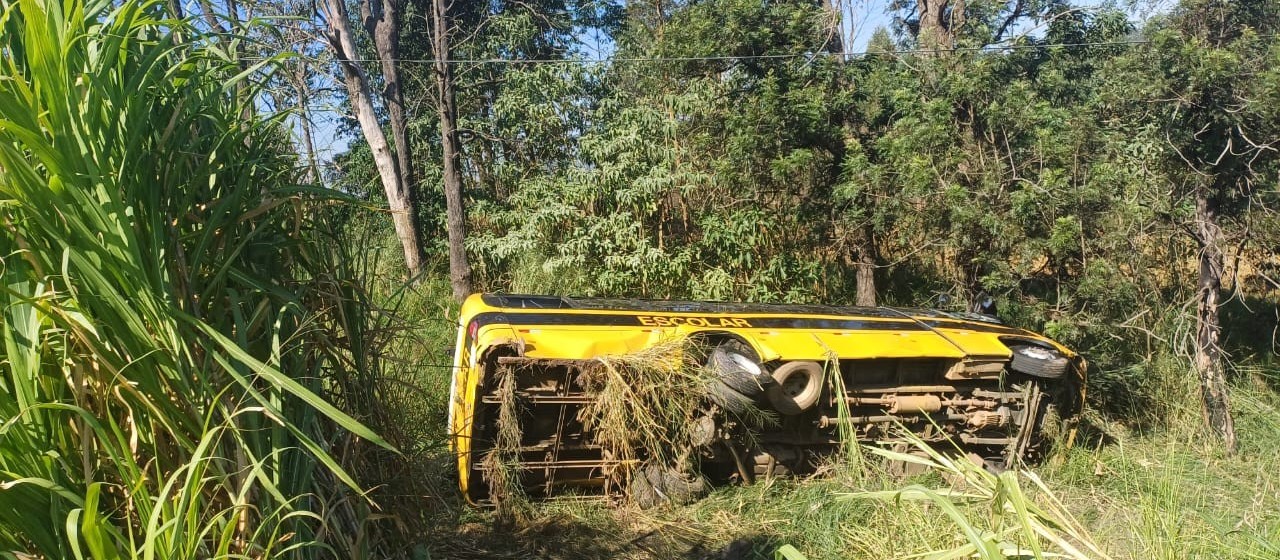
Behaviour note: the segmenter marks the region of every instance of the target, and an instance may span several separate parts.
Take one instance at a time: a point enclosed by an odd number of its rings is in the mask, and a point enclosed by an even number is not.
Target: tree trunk
[[[1230,453],[1235,453],[1237,443],[1228,400],[1228,389],[1221,357],[1219,313],[1220,287],[1223,268],[1223,258],[1221,246],[1221,229],[1217,222],[1217,207],[1202,187],[1196,192],[1196,233],[1200,247],[1199,256],[1199,276],[1197,298],[1197,330],[1194,359],[1195,365],[1200,381],[1203,410],[1207,424],[1222,441],[1225,449]]]
[[[956,43],[956,37],[964,24],[966,16],[966,0],[954,0],[947,18],[946,32],[948,45],[953,48]]]
[[[218,15],[210,0],[199,0],[201,15],[209,29],[209,32],[222,37],[226,37],[231,34],[240,32],[238,8],[234,2],[223,3],[227,8],[227,18],[230,28],[224,27],[218,19]],[[248,80],[243,79],[236,82],[237,97],[242,104],[241,109],[241,119],[246,122],[242,126],[248,126],[247,122],[253,119],[255,107],[249,95]],[[249,66],[248,62],[238,53],[231,53],[237,60],[237,64],[241,71],[247,70]]]
[[[412,212],[410,194],[404,189],[396,159],[391,151],[372,104],[368,79],[355,59],[356,49],[344,0],[324,0],[322,6],[328,24],[327,37],[342,70],[348,95],[365,139],[369,145],[388,200],[396,233],[402,245],[406,264],[410,277],[417,277],[422,271],[422,256],[416,215]]]
[[[855,297],[855,305],[873,307],[877,305],[877,297],[874,272],[876,264],[873,230],[869,223],[858,227],[853,246],[853,265],[855,269],[856,292]],[[831,38],[828,44],[828,52],[837,53],[841,64],[845,62],[842,19],[843,13],[839,0],[824,0],[824,5],[830,16],[828,33]],[[857,141],[847,113],[842,124],[843,133],[838,151],[837,161],[832,170],[833,178],[838,181],[843,165],[844,156],[849,146]],[[869,197],[864,194],[858,197],[857,203],[865,208],[869,206]],[[840,72],[841,87],[845,87],[846,73]]]
[[[844,50],[842,13],[841,0],[823,0],[823,5],[830,22],[828,28],[828,51],[837,54],[842,62],[845,58],[843,54]]]
[[[379,57],[385,86],[383,96],[388,112],[400,178],[404,189],[409,194],[411,207],[415,212],[418,208],[416,197],[416,183],[410,141],[407,131],[407,117],[399,69],[399,39],[401,15],[398,3],[392,0],[363,0],[360,6],[365,27],[372,38]]]
[[[944,24],[944,13],[949,0],[917,0],[919,28],[917,34],[917,43],[922,50],[929,51],[947,50],[951,47],[950,35]],[[926,55],[938,53],[925,52],[921,53]]]
[[[308,176],[310,180],[317,183],[322,182],[314,142],[314,135],[309,113],[310,91],[308,80],[308,68],[306,62],[302,61],[294,77],[294,82],[301,137],[308,167]]]
[[[875,273],[876,263],[873,238],[870,226],[863,226],[855,250],[856,305],[873,307],[877,305],[877,296],[875,280]]]
[[[451,66],[448,62],[449,54],[449,0],[433,0],[434,16],[434,43],[439,121],[442,144],[444,190],[446,205],[449,254],[450,281],[455,299],[461,301],[471,293],[471,269],[464,246],[466,224],[460,163],[460,157],[456,126],[456,110]]]
[[[956,264],[960,276],[961,288],[964,296],[965,310],[977,313],[987,295],[982,282],[985,266],[979,261],[980,249],[969,246],[962,246],[956,250]],[[975,235],[965,235],[971,239],[977,239]],[[975,234],[979,232],[970,232]]]
[[[209,27],[209,32],[220,35],[225,35],[227,31],[218,20],[212,4],[209,0],[199,0],[201,15],[205,22]]]

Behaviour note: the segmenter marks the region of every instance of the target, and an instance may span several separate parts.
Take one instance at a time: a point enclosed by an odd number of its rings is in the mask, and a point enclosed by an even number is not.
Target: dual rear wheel
[[[716,402],[733,412],[740,412],[739,407],[765,400],[780,413],[787,415],[797,415],[814,406],[821,396],[823,385],[823,368],[819,363],[812,361],[796,361],[783,363],[770,370],[760,362],[758,354],[749,346],[740,340],[730,338],[718,342],[710,351],[705,366],[717,375],[712,392]]]

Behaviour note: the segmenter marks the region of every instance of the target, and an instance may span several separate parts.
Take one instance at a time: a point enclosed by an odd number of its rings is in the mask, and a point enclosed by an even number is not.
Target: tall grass
[[[875,447],[869,448],[870,452],[894,461],[919,464],[947,476],[951,483],[949,488],[934,489],[917,483],[895,490],[854,492],[845,496],[852,499],[876,499],[896,504],[906,501],[926,502],[938,508],[964,537],[962,544],[928,552],[930,558],[981,558],[985,560],[1002,560],[1006,558],[1033,558],[1040,560],[1050,556],[1084,560],[1093,559],[1110,560],[1080,523],[1037,475],[1029,471],[1011,470],[996,474],[962,456],[947,456],[904,429],[904,437],[918,454],[908,454]],[[972,504],[986,510],[985,520],[961,510],[961,504]],[[1021,480],[1030,481],[1039,495],[1032,497],[1022,487]],[[1058,549],[1048,553],[1042,541]]]
[[[374,433],[318,395],[342,394],[345,406],[360,411],[359,390],[344,382],[361,370],[361,338],[347,283],[323,239],[322,202],[331,194],[300,183],[296,163],[283,144],[282,116],[241,119],[246,77],[235,56],[153,0],[0,0],[0,304],[0,556],[66,558],[361,557],[371,552],[361,527],[369,515],[354,479],[339,465],[365,441],[382,443]]]

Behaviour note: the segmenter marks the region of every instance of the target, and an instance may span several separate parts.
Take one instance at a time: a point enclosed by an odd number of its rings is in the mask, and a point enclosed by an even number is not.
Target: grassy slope
[[[510,557],[591,558],[770,558],[772,549],[789,542],[811,558],[889,558],[954,547],[964,541],[959,529],[935,507],[918,503],[891,503],[840,499],[837,495],[855,490],[896,489],[910,482],[946,488],[943,478],[925,473],[905,482],[874,471],[869,477],[837,472],[822,479],[802,481],[779,479],[745,487],[722,488],[694,505],[643,511],[633,508],[614,509],[592,504],[540,504],[525,521],[513,527],[493,527],[488,512],[460,509],[433,512],[429,547],[440,557],[501,555]],[[1175,430],[1121,435],[1109,442],[1064,451],[1036,470],[1109,554],[1119,559],[1228,558],[1280,558],[1280,418],[1280,398],[1273,392],[1240,388],[1235,395],[1243,446],[1238,457],[1224,457],[1200,434]],[[970,520],[979,525],[989,513],[981,504],[964,509]]]

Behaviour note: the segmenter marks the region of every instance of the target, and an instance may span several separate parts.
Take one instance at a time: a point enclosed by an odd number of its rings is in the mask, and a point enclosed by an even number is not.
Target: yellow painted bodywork
[[[651,347],[661,341],[701,332],[734,333],[753,346],[763,362],[778,360],[825,360],[834,354],[839,359],[901,358],[1008,359],[1012,353],[999,337],[1013,337],[1050,344],[1071,359],[1077,354],[1047,338],[1027,331],[1000,326],[1006,332],[984,332],[967,328],[940,327],[920,330],[822,329],[779,329],[733,326],[736,318],[750,324],[753,319],[778,318],[856,320],[862,318],[884,325],[899,323],[912,326],[935,317],[918,315],[904,309],[902,318],[780,312],[774,313],[739,313],[669,312],[634,309],[510,309],[489,305],[480,294],[471,295],[461,307],[451,389],[449,418],[451,449],[458,461],[460,487],[465,496],[469,482],[472,423],[478,391],[484,382],[479,362],[488,348],[515,346],[524,357],[575,360],[630,353]],[[681,322],[690,318],[723,317],[731,319],[705,326],[684,324],[661,326],[586,326],[546,324],[510,324],[499,320],[476,328],[473,338],[466,335],[473,319],[481,314],[536,314],[541,316],[628,315],[670,318],[670,322]],[[948,323],[965,323],[981,328],[986,324],[947,318]]]

